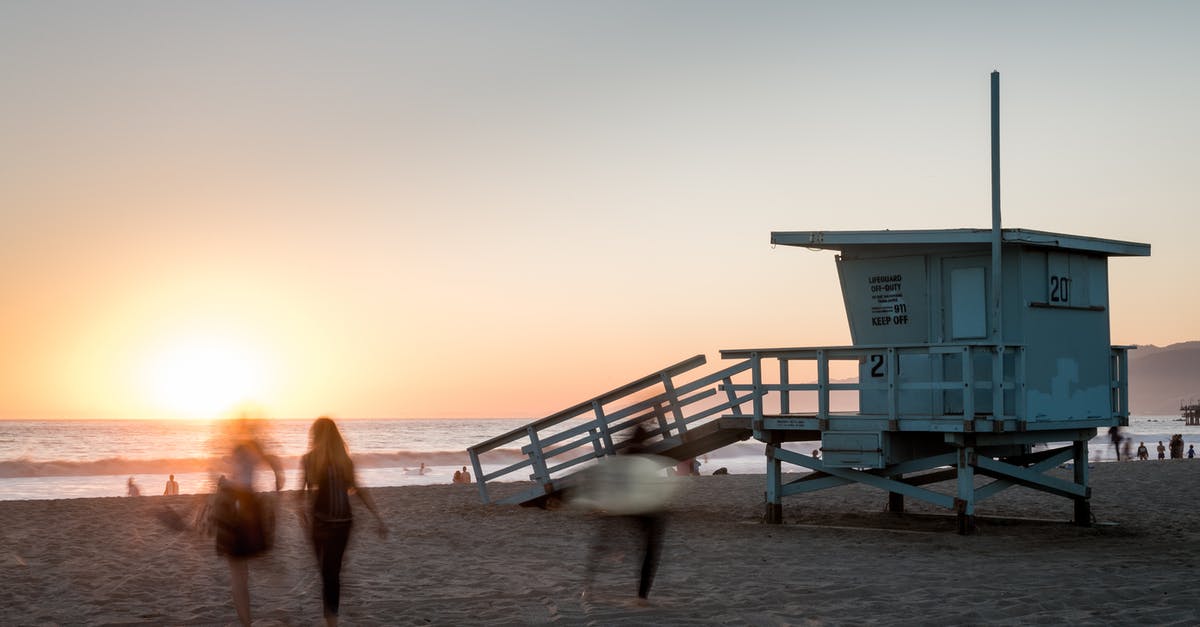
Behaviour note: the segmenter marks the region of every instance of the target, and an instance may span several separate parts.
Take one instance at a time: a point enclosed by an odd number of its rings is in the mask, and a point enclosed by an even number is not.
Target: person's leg
[[[329,625],[336,625],[340,604],[340,572],[351,528],[351,523],[322,524],[314,523],[314,540],[322,581],[322,595],[325,621]]]
[[[663,521],[661,516],[653,515],[643,515],[638,518],[642,530],[644,542],[644,552],[639,581],[638,595],[639,599],[646,599],[650,591],[660,558],[663,529]]]
[[[232,594],[236,612],[242,625],[251,626],[250,599],[248,585],[248,565],[246,560],[232,557],[228,559],[230,569]]]

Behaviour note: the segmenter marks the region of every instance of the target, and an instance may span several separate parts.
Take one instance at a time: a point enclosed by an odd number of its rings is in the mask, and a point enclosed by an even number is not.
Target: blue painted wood
[[[1087,486],[1074,483],[1039,473],[1031,469],[1006,464],[987,457],[980,456],[976,461],[975,465],[982,472],[986,471],[990,475],[997,475],[1015,483],[1041,491],[1069,498],[1087,496]]]
[[[716,446],[736,438],[738,430],[744,434],[748,424],[732,431],[711,428],[728,412],[745,415],[744,406],[758,398],[755,392],[740,394],[730,392],[716,404],[705,402],[718,397],[717,384],[752,369],[750,362],[739,363],[707,375],[695,376],[688,372],[705,363],[703,356],[697,356],[545,418],[468,448],[479,478],[481,502],[489,502],[487,482],[512,478],[513,474],[529,468],[519,479],[529,478],[539,486],[504,499],[499,502],[521,502],[542,497],[568,483],[572,472],[603,456],[617,453],[626,443],[618,436],[639,424],[652,420],[650,451],[668,454],[673,448],[684,447],[692,454],[707,452],[704,446]],[[485,475],[482,471],[487,453],[502,448],[518,448],[527,458]],[[566,420],[581,420],[580,424],[565,425]]]
[[[887,491],[899,493],[943,507],[953,507],[954,499],[950,496],[870,473],[849,469],[822,467],[821,471],[830,475],[858,483],[869,485]],[[785,462],[808,467],[815,461],[803,455],[790,451],[780,449],[775,451],[776,457]]]
[[[1040,474],[1055,468],[1072,458],[1074,454],[1073,446],[1068,446],[1058,449],[1058,453],[1042,461],[1028,467],[1029,471]],[[998,479],[976,489],[975,496],[976,501],[982,501],[993,496],[1001,491],[1018,484],[1006,479]]]

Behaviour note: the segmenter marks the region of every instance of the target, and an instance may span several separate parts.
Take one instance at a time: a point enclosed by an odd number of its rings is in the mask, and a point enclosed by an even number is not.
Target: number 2
[[[881,377],[885,376],[883,369],[884,363],[884,356],[881,354],[871,354],[869,358],[872,364],[870,371],[870,375],[873,377]]]

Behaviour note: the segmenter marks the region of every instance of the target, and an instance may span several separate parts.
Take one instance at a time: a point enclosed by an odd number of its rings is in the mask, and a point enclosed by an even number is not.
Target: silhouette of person
[[[138,486],[135,481],[134,477],[130,476],[127,482],[127,495],[130,497],[136,497],[140,496],[140,490]]]
[[[1161,440],[1159,441],[1157,448],[1157,454],[1159,460],[1165,460],[1166,448]]]
[[[472,476],[465,466],[463,466],[461,472],[461,483],[468,484],[472,483]]]
[[[1188,459],[1193,459],[1195,456],[1194,445],[1189,445],[1188,448],[1187,453],[1186,455]]]
[[[452,483],[456,484],[463,483],[462,476],[462,472],[457,470],[454,473],[452,480]]]
[[[233,601],[240,622],[247,626],[251,624],[248,572],[248,558],[261,554],[270,548],[273,542],[275,512],[273,503],[257,495],[254,490],[254,474],[257,466],[267,464],[275,474],[275,491],[281,490],[284,484],[284,473],[278,458],[268,453],[257,437],[250,420],[243,418],[232,423],[232,466],[230,474],[219,479],[213,506],[213,520],[216,531],[216,548],[218,553],[226,557],[230,568]]]
[[[178,484],[175,480],[172,473],[165,485],[165,487],[163,495],[179,495],[179,488]]]
[[[638,603],[646,603],[659,562],[665,523],[661,505],[619,515],[609,516],[604,520],[590,548],[585,574],[584,595],[588,595],[594,575],[595,566],[610,537],[620,535],[616,529],[632,527],[640,537],[641,557],[642,555],[637,593]],[[645,455],[648,432],[641,425],[637,425],[632,435],[618,454],[631,457]],[[629,475],[624,480],[633,480],[636,486],[637,476]]]
[[[1142,461],[1147,460],[1149,455],[1148,450],[1145,446],[1144,442],[1140,442],[1137,451],[1137,458]]]
[[[353,524],[353,516],[349,496],[357,495],[363,504],[375,516],[380,537],[386,537],[388,529],[368,491],[357,485],[353,464],[346,445],[335,423],[327,417],[320,417],[310,427],[310,450],[301,458],[302,483],[300,495],[308,501],[300,513],[302,524],[309,528],[322,580],[322,593],[324,616],[327,625],[337,625],[340,606],[340,574],[345,551]]]
[[[1121,461],[1121,444],[1123,437],[1119,426],[1112,426],[1108,432],[1114,451],[1117,461]]]

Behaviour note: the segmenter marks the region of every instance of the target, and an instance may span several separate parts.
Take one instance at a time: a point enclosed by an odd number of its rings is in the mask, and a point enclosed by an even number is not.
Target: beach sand
[[[1200,563],[1200,461],[1098,463],[1092,473],[1094,526],[1082,529],[1069,524],[1071,501],[1016,487],[980,504],[979,532],[971,537],[954,534],[954,517],[909,498],[905,515],[883,513],[886,493],[861,487],[845,487],[784,500],[785,525],[761,525],[763,476],[687,477],[668,524],[663,557],[648,608],[635,606],[636,568],[632,552],[602,560],[592,595],[580,598],[584,563],[598,520],[586,512],[480,505],[476,486],[449,485],[383,488],[372,491],[393,531],[385,541],[375,536],[370,518],[361,511],[343,574],[343,625],[590,624],[750,624],[754,625],[951,624],[1198,624],[1200,619],[1197,567]],[[214,552],[212,540],[193,532],[171,532],[155,516],[165,505],[186,513],[197,496],[0,502],[0,624],[232,624],[236,619],[230,600],[228,567]],[[321,622],[320,583],[309,547],[290,509],[281,512],[277,547],[251,564],[251,591],[255,625],[313,625]]]

